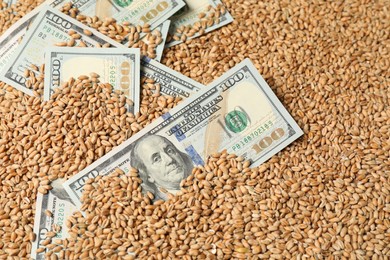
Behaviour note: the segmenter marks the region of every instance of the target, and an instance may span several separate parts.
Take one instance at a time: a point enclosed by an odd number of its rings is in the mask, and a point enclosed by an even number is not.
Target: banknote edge
[[[33,231],[37,236],[39,233],[39,224],[38,225],[35,223],[39,223],[40,218],[40,215],[36,213],[39,212],[38,209],[42,210],[43,195],[44,196],[48,196],[48,194],[44,195],[42,193],[38,192],[37,195],[35,210],[34,223]],[[38,242],[38,238],[36,238],[36,240],[32,243],[31,254],[32,259],[36,259],[37,255],[36,251],[39,247]]]

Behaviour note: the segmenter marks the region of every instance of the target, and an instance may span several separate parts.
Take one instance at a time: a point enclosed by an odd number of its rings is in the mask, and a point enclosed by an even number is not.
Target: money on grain
[[[387,259],[390,254],[390,201],[389,144],[390,28],[390,14],[387,0],[369,1],[223,0],[224,8],[235,19],[230,24],[204,35],[202,21],[179,29],[171,40],[185,41],[165,50],[162,59],[164,65],[201,83],[207,85],[248,57],[304,132],[302,137],[261,165],[254,167],[242,158],[224,151],[209,155],[201,167],[195,167],[188,177],[181,182],[181,190],[167,201],[156,201],[151,192],[143,194],[139,169],[130,168],[127,175],[117,169],[110,174],[86,180],[81,212],[67,212],[66,220],[62,222],[63,207],[53,201],[66,202],[71,211],[72,204],[58,186],[116,147],[177,105],[184,96],[168,96],[160,91],[163,83],[171,93],[192,93],[189,86],[180,92],[161,74],[152,79],[146,77],[150,70],[141,76],[140,113],[132,114],[126,108],[126,97],[105,82],[99,82],[93,74],[67,80],[68,84],[57,88],[49,101],[41,101],[45,67],[41,63],[24,65],[34,73],[22,73],[36,96],[27,95],[4,82],[0,82],[0,259],[30,259],[34,257],[53,259],[234,259]],[[0,0],[0,64],[10,57],[5,53],[19,44],[19,35],[5,32],[42,2],[38,0]],[[115,20],[108,20],[108,38],[116,42],[126,40]],[[85,14],[85,19],[102,20],[95,28],[104,27],[104,5],[99,5],[99,14]],[[225,10],[214,11],[199,13],[200,20],[221,16]],[[133,38],[153,27],[143,26],[134,29]],[[118,1],[116,7],[120,10],[133,1]],[[187,40],[192,33],[198,33],[199,38]],[[48,222],[34,223],[35,216]],[[144,47],[144,51],[153,54],[152,48]],[[90,1],[72,1],[83,5]],[[34,224],[43,229],[34,232]]]

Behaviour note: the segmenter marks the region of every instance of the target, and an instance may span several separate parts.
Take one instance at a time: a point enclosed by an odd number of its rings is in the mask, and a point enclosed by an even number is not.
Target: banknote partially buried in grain
[[[201,20],[200,15],[203,14],[206,16],[202,19],[207,19],[207,15],[211,15],[211,10],[209,11],[210,7],[215,8],[223,3],[219,0],[185,0],[186,4],[181,10],[171,17],[171,24],[169,32],[170,35],[174,36],[179,28],[183,28],[194,25]],[[230,23],[234,20],[230,13],[225,9],[225,12],[218,17],[218,18],[213,16],[214,22],[211,26],[207,26],[204,33],[207,33],[215,30]],[[170,47],[178,44],[182,42],[181,40],[172,40],[166,44],[166,47]],[[196,33],[192,36],[186,38],[188,39],[199,37],[199,33]]]
[[[186,5],[183,0],[105,0],[71,0],[73,6],[78,8],[79,11],[83,14],[91,17],[96,16],[103,20],[110,17],[115,18],[118,23],[122,23],[127,21],[134,25],[140,25],[149,24],[152,30],[155,28],[177,12]],[[56,0],[54,3],[58,6],[60,6],[68,2],[67,0]]]
[[[57,43],[69,41],[71,36],[67,33],[72,30],[78,33],[85,44],[90,47],[101,45],[108,43],[116,47],[123,47],[123,46],[100,33],[92,29],[51,7],[45,6],[40,12],[27,32],[22,41],[4,67],[0,73],[0,81],[3,81],[10,85],[27,94],[33,95],[33,90],[26,85],[26,78],[24,75],[25,70],[32,65],[41,66],[44,62],[44,52],[46,47],[53,46]],[[89,36],[84,33],[85,29],[94,33]]]
[[[40,193],[38,193],[36,204],[34,224],[34,232],[37,236],[32,245],[31,258],[36,260],[45,259],[45,254],[48,249],[40,253],[37,253],[37,249],[41,247],[42,243],[46,238],[47,232],[52,231],[55,224],[61,228],[60,230],[53,239],[64,239],[69,237],[68,230],[66,223],[67,218],[71,216],[73,212],[78,210],[62,186],[63,182],[62,180],[57,180],[52,183],[53,189],[44,195]],[[50,211],[51,215],[46,213],[46,210]]]
[[[41,4],[28,13],[10,27],[8,28],[6,32],[1,35],[0,40],[0,72],[8,62],[15,50],[16,50],[27,31],[37,15],[45,6],[49,5],[53,7],[56,7],[54,0],[47,0]],[[17,1],[12,1],[10,2],[14,3]]]
[[[66,82],[72,77],[76,78],[81,75],[90,75],[90,73],[98,73],[100,82],[109,83],[116,89],[122,91],[126,97],[133,101],[134,106],[128,106],[128,111],[134,113],[139,112],[140,98],[140,50],[132,48],[84,48],[62,47],[51,47],[46,49],[45,56],[45,65],[44,98],[47,101],[54,92],[54,90]]]
[[[52,0],[43,3],[24,16],[14,24],[10,27],[9,27],[5,33],[1,35],[0,40],[0,72],[8,62],[12,55],[19,45],[20,42],[24,36],[30,25],[34,20],[37,15],[42,9],[43,7],[52,2]]]
[[[85,182],[89,178],[108,174],[119,168],[127,174],[131,166],[138,169],[143,191],[151,191],[157,199],[167,199],[166,191],[175,194],[180,188],[180,181],[190,175],[194,166],[204,164],[206,159],[210,154],[224,150],[242,156],[246,159],[251,160],[253,166],[257,166],[264,162],[298,138],[303,132],[283,106],[251,62],[247,59],[226,73],[220,78],[207,87],[194,94],[169,112],[153,122],[138,133],[64,183],[64,187],[76,205],[80,207],[80,200]]]
[[[160,92],[163,94],[175,97],[182,97],[183,99],[188,98],[191,94],[195,93],[201,89],[206,87],[182,74],[177,72],[162,64],[156,61],[144,56],[141,60],[141,75],[154,80],[155,82],[160,84]]]

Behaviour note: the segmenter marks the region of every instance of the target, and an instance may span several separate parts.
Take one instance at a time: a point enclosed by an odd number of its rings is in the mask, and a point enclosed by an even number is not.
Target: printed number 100
[[[285,135],[285,133],[284,129],[280,128],[277,128],[272,132],[270,136],[265,137],[256,144],[254,144],[252,148],[256,151],[257,154],[261,152],[270,146],[273,142],[278,140]]]
[[[145,24],[151,22],[149,21],[153,19],[156,17],[162,12],[167,9],[169,5],[168,2],[164,1],[157,5],[155,9],[152,9],[149,11],[143,16],[139,19]]]

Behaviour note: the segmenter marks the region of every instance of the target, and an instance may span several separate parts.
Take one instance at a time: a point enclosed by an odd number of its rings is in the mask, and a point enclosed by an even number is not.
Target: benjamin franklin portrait
[[[190,175],[194,166],[189,156],[185,153],[177,149],[167,138],[157,135],[145,135],[139,139],[134,143],[130,153],[130,162],[131,166],[138,169],[139,175],[143,182],[141,185],[144,193],[149,191],[154,194],[156,200],[161,199],[165,200],[168,198],[167,194],[161,191],[161,188],[173,194],[180,190],[180,185],[181,181]]]

